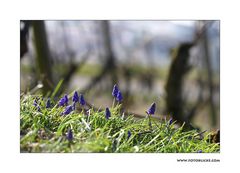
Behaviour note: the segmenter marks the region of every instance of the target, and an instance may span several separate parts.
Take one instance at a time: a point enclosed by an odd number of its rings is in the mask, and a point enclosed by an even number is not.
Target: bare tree
[[[216,112],[213,97],[214,97],[213,90],[213,79],[212,66],[210,57],[209,48],[208,37],[208,33],[207,31],[202,34],[202,38],[201,41],[204,52],[203,54],[203,58],[205,62],[207,69],[207,82],[209,90],[209,96],[210,108],[212,121],[212,125],[216,125]],[[203,24],[201,25],[205,25],[209,24],[205,21],[201,21],[199,22]]]
[[[21,21],[20,25],[21,24],[22,25],[20,29],[20,57],[21,59],[24,55],[24,54],[28,52],[28,44],[27,46],[28,39],[30,23],[32,22],[28,21]]]
[[[189,51],[190,49],[193,45],[193,43],[184,43],[186,44],[181,44],[175,56],[171,64],[166,85],[166,91],[167,95],[166,99],[167,109],[166,111],[172,115],[176,120],[181,123],[186,122],[186,127],[190,127],[191,129],[191,126],[187,119],[186,120],[184,114],[183,109],[184,105],[183,104],[182,92],[183,80],[185,76],[189,70]]]
[[[173,58],[170,68],[166,85],[166,91],[167,95],[166,100],[166,111],[172,115],[174,119],[176,119],[180,123],[186,122],[186,128],[193,128],[190,122],[197,110],[197,109],[206,105],[206,101],[203,100],[200,92],[198,100],[194,106],[187,111],[183,111],[186,107],[184,99],[182,96],[182,91],[183,83],[184,78],[190,69],[189,58],[190,58],[189,51],[191,48],[200,42],[203,41],[204,48],[205,52],[204,58],[203,58],[206,62],[208,70],[208,82],[210,94],[210,98],[209,98],[211,106],[212,116],[212,122],[216,122],[216,115],[214,106],[213,101],[213,95],[212,76],[211,65],[209,55],[208,44],[206,36],[207,32],[207,28],[210,26],[211,22],[209,23],[204,23],[200,28],[196,35],[196,37],[194,41],[190,43],[185,43],[180,45]],[[202,80],[199,78],[199,88],[203,88]]]
[[[98,76],[94,77],[92,80],[83,91],[84,93],[86,90],[90,90],[92,88],[99,82],[108,74],[110,74],[112,79],[111,80],[112,84],[115,83],[117,83],[117,78],[116,67],[115,56],[114,56],[112,44],[111,39],[110,29],[110,25],[109,21],[105,20],[103,21],[101,21],[102,34],[103,38],[103,42],[105,54],[105,61],[103,67],[103,69]],[[110,72],[112,73],[109,73]]]
[[[44,21],[32,21],[33,32],[35,41],[36,56],[36,60],[38,73],[38,79],[42,82],[43,86],[42,91],[43,89],[43,95],[46,95],[53,87],[52,75],[51,70],[50,59],[50,55],[47,38]]]

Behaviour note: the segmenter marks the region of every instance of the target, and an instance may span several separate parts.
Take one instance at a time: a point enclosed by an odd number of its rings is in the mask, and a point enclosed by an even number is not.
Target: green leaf
[[[64,79],[61,79],[58,83],[53,92],[51,96],[52,99],[57,93],[61,87],[63,83]]]

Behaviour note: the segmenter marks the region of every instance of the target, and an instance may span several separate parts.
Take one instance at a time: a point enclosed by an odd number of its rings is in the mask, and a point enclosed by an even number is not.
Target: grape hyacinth
[[[149,115],[153,115],[155,113],[156,107],[156,103],[152,103],[150,107],[147,112]]]
[[[171,125],[173,123],[173,119],[172,117],[169,121],[169,125]]]
[[[117,98],[118,92],[119,90],[117,85],[115,84],[113,88],[112,95],[113,97]]]
[[[59,101],[58,105],[60,106],[64,106],[65,102],[65,98],[61,98]]]
[[[41,110],[41,109],[37,102],[37,99],[35,99],[33,105],[38,109],[36,110],[40,112]]]
[[[71,129],[69,128],[66,136],[69,141],[72,141],[73,139],[73,134]]]
[[[38,106],[37,101],[37,99],[35,99],[33,104],[36,108]]]
[[[79,101],[79,97],[77,91],[75,91],[73,97],[72,96],[72,101],[76,103],[77,102]]]
[[[65,100],[65,104],[68,105],[68,97],[66,93],[64,96]]]
[[[80,94],[80,97],[79,101],[82,106],[84,106],[86,104],[83,94]]]
[[[37,111],[40,112],[41,110],[40,106],[38,104],[37,106]]]
[[[72,105],[70,105],[66,107],[62,114],[63,115],[67,115],[73,111],[73,109]]]
[[[67,104],[68,101],[68,99],[66,95],[60,99],[58,104],[59,106],[64,106],[65,104]],[[67,100],[66,99],[67,98]],[[67,102],[66,101],[67,101]]]
[[[120,102],[123,100],[122,94],[120,90],[119,89],[116,99],[119,103]]]
[[[127,139],[129,139],[131,136],[131,132],[129,130],[128,133]]]
[[[46,102],[46,108],[50,108],[51,106],[51,102],[49,97]]]
[[[106,119],[109,119],[111,117],[111,113],[108,107],[107,107],[105,111],[105,115]]]

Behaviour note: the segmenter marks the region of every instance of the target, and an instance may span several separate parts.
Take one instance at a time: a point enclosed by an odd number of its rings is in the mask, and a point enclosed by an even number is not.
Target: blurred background
[[[112,105],[112,87],[116,82],[123,94],[123,106],[125,111],[129,111],[144,117],[146,111],[152,102],[156,102],[157,106],[156,116],[161,117],[173,118],[179,122],[186,122],[187,126],[200,128],[202,130],[211,130],[219,128],[220,124],[220,30],[220,21],[214,21],[102,21],[20,21],[20,64],[21,94],[26,93],[35,94],[39,92],[46,95],[53,91],[60,80],[64,79],[61,89],[57,94],[70,93],[75,90],[83,93],[87,101],[97,108],[104,108]]]

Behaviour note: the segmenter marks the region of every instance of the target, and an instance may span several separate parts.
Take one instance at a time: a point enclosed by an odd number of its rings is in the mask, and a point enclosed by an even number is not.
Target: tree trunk
[[[105,20],[101,22],[103,33],[104,46],[105,50],[106,58],[105,68],[109,68],[108,69],[111,73],[112,71],[111,75],[112,79],[112,83],[115,84],[117,81],[116,68],[116,64],[114,55],[112,45],[110,31],[110,26],[109,21]]]
[[[24,27],[20,28],[20,58],[22,59],[24,55],[24,54],[28,52],[28,43],[27,45],[28,40],[28,36],[30,24],[30,21],[21,21],[21,24],[23,24],[23,26]]]
[[[53,84],[51,70],[50,59],[50,55],[47,38],[44,21],[33,21],[32,24],[35,41],[36,60],[38,73],[38,79],[42,82],[43,86],[42,93],[43,91],[43,95],[45,95],[50,91],[53,89]]]
[[[203,33],[202,40],[202,44],[204,52],[204,58],[207,68],[207,76],[209,92],[210,112],[211,110],[212,125],[215,126],[216,124],[216,114],[214,102],[213,97],[214,97],[213,90],[213,81],[212,77],[213,77],[212,71],[211,58],[210,60],[209,48],[207,32],[207,30]]]
[[[106,59],[105,57],[105,62],[103,66],[103,70],[100,73],[100,74],[93,78],[91,82],[82,90],[83,93],[87,91],[85,90],[89,90],[91,89],[99,82],[105,77],[109,74],[111,75],[111,86],[112,88],[113,84],[117,83],[117,79],[116,66],[115,58],[114,54],[112,50],[112,46],[111,39],[110,30],[109,21],[105,20],[106,21],[101,21],[102,34],[103,38],[103,42],[105,53]]]
[[[190,124],[186,118],[183,113],[183,109],[184,107],[182,95],[183,89],[182,91],[183,82],[184,78],[187,73],[189,69],[189,51],[193,44],[189,43],[184,43],[186,44],[181,44],[179,48],[175,57],[173,57],[173,60],[171,64],[166,85],[166,91],[167,95],[166,99],[167,113],[171,115],[176,120],[180,123],[181,123],[185,122],[187,128],[191,128]]]

